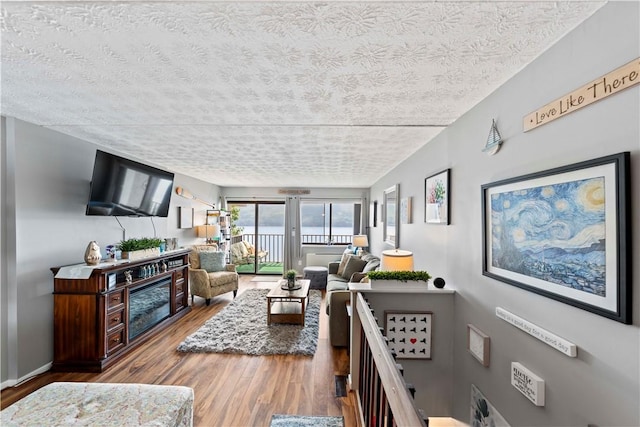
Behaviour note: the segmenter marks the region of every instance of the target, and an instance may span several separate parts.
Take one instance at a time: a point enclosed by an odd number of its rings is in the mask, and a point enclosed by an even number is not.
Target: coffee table
[[[301,285],[300,289],[293,291],[281,289],[281,285],[287,282],[284,279],[277,282],[273,289],[267,295],[267,324],[278,323],[287,323],[304,325],[305,315],[305,311],[310,284],[310,280],[306,279],[297,279],[295,283]]]

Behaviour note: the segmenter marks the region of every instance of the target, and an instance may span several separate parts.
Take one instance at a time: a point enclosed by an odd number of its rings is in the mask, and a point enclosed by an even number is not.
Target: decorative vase
[[[100,248],[96,241],[91,241],[88,245],[85,251],[84,259],[87,265],[99,265],[101,258]]]
[[[295,278],[288,278],[287,281],[287,285],[290,290],[294,288],[295,286]]]
[[[445,286],[445,280],[442,278],[439,277],[435,279],[433,283],[436,288],[441,289]]]

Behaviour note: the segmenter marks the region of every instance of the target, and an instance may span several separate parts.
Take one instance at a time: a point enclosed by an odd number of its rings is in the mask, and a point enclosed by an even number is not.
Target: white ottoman
[[[181,386],[173,386],[138,384],[102,383],[78,383],[58,382],[47,385],[14,403],[0,412],[0,423],[3,427],[12,426],[170,426],[190,427],[193,423],[193,408],[194,396],[193,389]]]

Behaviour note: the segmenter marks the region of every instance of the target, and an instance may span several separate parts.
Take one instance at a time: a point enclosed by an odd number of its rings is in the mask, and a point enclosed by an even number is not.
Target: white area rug
[[[268,326],[266,320],[267,307],[266,299],[269,289],[248,289],[241,294],[233,301],[205,323],[201,328],[187,338],[176,349],[183,352],[214,353],[230,353],[254,355],[287,354],[313,355],[317,347],[321,292],[316,290],[310,290],[305,315],[305,325],[272,324]]]

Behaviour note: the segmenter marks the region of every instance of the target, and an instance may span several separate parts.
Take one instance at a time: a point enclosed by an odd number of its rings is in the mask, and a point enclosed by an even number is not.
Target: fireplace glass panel
[[[171,278],[166,278],[162,280],[130,291],[129,300],[129,339],[132,339],[169,317],[170,313],[170,294]]]

